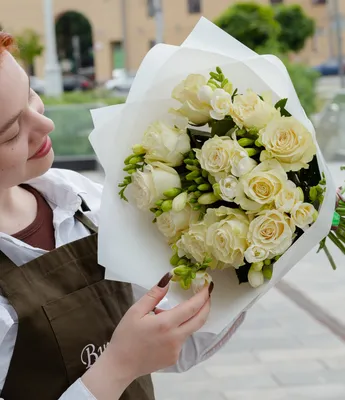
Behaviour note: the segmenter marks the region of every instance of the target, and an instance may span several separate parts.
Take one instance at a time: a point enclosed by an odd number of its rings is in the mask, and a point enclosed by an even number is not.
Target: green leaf
[[[251,266],[247,264],[237,269],[236,270],[236,274],[239,281],[239,284],[248,282],[248,273],[250,269]]]
[[[219,136],[225,136],[230,130],[236,126],[236,125],[233,120],[229,118],[230,119],[219,120],[221,121],[216,121],[212,123],[211,135],[212,137],[216,135]]]
[[[213,134],[208,132],[203,131],[191,128],[188,128],[187,130],[187,134],[188,134],[191,140],[192,144],[193,147],[198,148],[200,149],[204,143],[204,142],[213,137]]]
[[[234,99],[236,96],[238,92],[238,89],[236,88],[232,95],[231,100],[234,101]]]
[[[281,116],[291,117],[290,116],[292,115],[285,109],[288,99],[286,98],[284,99],[282,99],[275,104],[275,108],[278,109],[280,109]]]

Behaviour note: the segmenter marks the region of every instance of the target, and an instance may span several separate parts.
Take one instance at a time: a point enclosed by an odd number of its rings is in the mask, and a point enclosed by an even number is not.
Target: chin
[[[44,157],[39,159],[33,160],[32,159],[30,169],[28,172],[29,178],[28,176],[27,180],[30,180],[38,177],[46,173],[52,166],[54,159],[54,153],[52,148],[49,153]]]

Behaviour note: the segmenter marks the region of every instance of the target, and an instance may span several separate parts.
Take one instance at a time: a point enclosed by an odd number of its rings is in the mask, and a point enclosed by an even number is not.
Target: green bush
[[[78,91],[68,92],[64,93],[61,97],[57,98],[42,96],[41,97],[45,105],[59,105],[74,104],[99,103],[105,105],[114,105],[123,103],[125,100],[125,98],[114,97],[111,92],[105,90],[98,89],[90,91]]]

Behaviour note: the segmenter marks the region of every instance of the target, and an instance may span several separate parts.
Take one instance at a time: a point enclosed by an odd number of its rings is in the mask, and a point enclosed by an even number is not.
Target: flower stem
[[[332,232],[330,232],[328,236],[333,242],[343,253],[345,256],[345,247],[344,245],[338,237]]]
[[[323,247],[323,251],[324,250],[327,257],[334,271],[335,269],[336,271],[337,267],[333,258],[329,251],[329,250],[325,244]]]

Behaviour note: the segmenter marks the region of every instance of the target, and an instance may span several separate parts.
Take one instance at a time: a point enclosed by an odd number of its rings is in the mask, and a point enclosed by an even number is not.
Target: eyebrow
[[[21,115],[23,111],[22,109],[20,112],[10,118],[0,129],[0,135],[4,134],[17,120]],[[29,84],[29,92],[28,94],[30,100],[30,98],[32,93],[31,91],[30,82]]]

